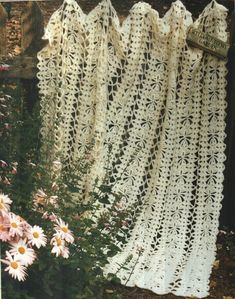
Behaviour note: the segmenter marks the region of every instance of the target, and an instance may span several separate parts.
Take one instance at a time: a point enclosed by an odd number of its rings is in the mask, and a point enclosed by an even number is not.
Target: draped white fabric
[[[114,184],[114,191],[123,193],[126,205],[133,205],[133,213],[130,217],[130,235],[120,254],[111,259],[106,271],[116,273],[120,277],[123,284],[149,289],[158,294],[165,294],[171,292],[177,295],[203,297],[208,294],[208,283],[216,248],[215,244],[218,227],[218,220],[222,197],[224,160],[225,101],[226,71],[225,62],[199,49],[189,47],[186,42],[187,29],[192,25],[227,42],[226,23],[226,9],[214,1],[206,7],[197,20],[193,22],[191,15],[179,0],[174,3],[162,19],[147,3],[138,3],[134,5],[122,26],[113,7],[109,1],[105,0],[86,16],[75,1],[68,0],[52,15],[44,36],[50,42],[39,54],[38,74],[41,96],[42,138],[51,140],[50,148],[47,154],[53,158],[63,157],[71,167],[84,154],[92,142],[95,161],[92,177],[103,177],[108,168],[110,184]],[[125,269],[119,269],[121,264],[125,264]]]

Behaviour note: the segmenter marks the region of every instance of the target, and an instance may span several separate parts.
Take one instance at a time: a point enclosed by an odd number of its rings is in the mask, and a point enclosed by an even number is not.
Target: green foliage
[[[54,213],[68,224],[74,235],[75,241],[69,246],[70,258],[54,257],[51,253],[51,246],[49,240],[46,247],[39,250],[38,258],[34,264],[29,268],[26,282],[20,283],[12,279],[4,272],[3,277],[3,298],[12,299],[92,299],[119,298],[119,294],[113,288],[119,281],[115,274],[105,276],[103,269],[107,263],[109,258],[118,253],[120,249],[117,245],[117,240],[124,242],[127,229],[127,218],[130,212],[122,209],[119,205],[123,195],[113,193],[113,187],[107,183],[107,177],[101,184],[96,180],[91,192],[87,194],[85,202],[82,186],[84,176],[88,175],[92,164],[84,158],[75,165],[73,169],[54,170],[54,166],[39,158],[39,131],[40,125],[39,110],[36,104],[32,113],[28,113],[22,94],[20,82],[16,84],[9,83],[4,88],[1,95],[9,94],[8,102],[4,101],[5,106],[2,112],[2,116],[0,120],[1,130],[1,137],[5,144],[0,151],[0,159],[6,162],[8,166],[0,167],[1,174],[0,190],[9,195],[13,202],[12,208],[14,212],[22,216],[32,225],[37,224],[43,228],[47,236],[52,237],[54,232],[53,222],[42,216],[45,211],[50,215]],[[44,191],[47,199],[55,195],[57,203],[36,203],[31,200],[39,188]],[[12,162],[18,162],[17,173],[12,173]],[[7,248],[4,244],[2,252]],[[6,129],[5,123],[10,124]],[[5,176],[9,182],[6,184]]]
[[[127,215],[127,211],[121,211],[116,207],[122,196],[114,194],[110,188],[106,188],[105,184],[96,185],[84,203],[83,194],[75,192],[73,187],[75,183],[81,180],[79,168],[82,167],[82,171],[85,175],[85,169],[88,173],[90,168],[89,163],[78,163],[78,165],[68,171],[61,171],[58,176],[53,170],[41,165],[40,169],[36,168],[35,174],[40,180],[39,184],[48,197],[54,196],[58,196],[58,206],[47,204],[46,208],[39,204],[38,209],[49,214],[53,212],[69,224],[69,228],[74,232],[75,241],[70,247],[70,256],[68,260],[57,258],[52,259],[50,253],[50,245],[44,250],[43,255],[39,260],[38,265],[34,265],[33,270],[35,277],[40,269],[44,274],[38,278],[38,283],[42,285],[47,298],[58,298],[63,294],[61,298],[105,298],[105,289],[110,286],[110,280],[116,283],[120,281],[114,276],[109,280],[104,276],[103,267],[108,263],[108,257],[114,256],[120,250],[116,244],[116,238],[118,234],[123,228],[122,224]],[[41,215],[33,215],[28,219],[31,223],[37,219],[37,223],[41,222],[48,234],[53,235],[53,227],[52,223],[41,219]],[[109,204],[103,211],[103,202],[102,197],[112,196],[114,199],[112,204]],[[41,298],[38,293],[35,298]],[[40,283],[40,277],[44,277]],[[55,285],[55,279],[59,282]],[[114,292],[112,296],[114,299]],[[57,278],[53,277],[54,274]]]

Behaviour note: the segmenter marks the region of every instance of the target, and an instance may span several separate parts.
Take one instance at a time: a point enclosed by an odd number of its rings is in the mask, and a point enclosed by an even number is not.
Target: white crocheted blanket
[[[110,260],[107,272],[117,272],[123,284],[149,289],[158,294],[173,293],[177,295],[203,297],[208,294],[208,283],[215,255],[219,213],[222,199],[224,161],[225,102],[226,71],[225,62],[199,49],[189,47],[186,42],[187,29],[192,25],[227,42],[226,23],[226,9],[214,1],[206,7],[197,20],[193,22],[191,15],[180,1],[175,1],[162,19],[150,5],[142,2],[134,5],[122,26],[113,7],[108,0],[103,1],[86,16],[74,0],[68,0],[52,15],[44,36],[50,43],[38,54],[39,62],[39,86],[42,97],[41,104],[41,113],[43,121],[42,134],[44,140],[48,139],[53,142],[47,155],[53,158],[63,157],[71,167],[86,152],[92,142],[94,144],[93,153],[96,160],[92,175],[102,178],[108,168],[110,183],[115,182],[115,192],[123,192],[127,206],[135,203],[132,217],[133,227],[128,240],[121,253]],[[119,270],[119,265],[124,263],[126,268]]]

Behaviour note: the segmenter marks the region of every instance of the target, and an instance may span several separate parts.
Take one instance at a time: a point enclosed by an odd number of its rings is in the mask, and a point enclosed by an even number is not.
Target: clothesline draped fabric
[[[225,82],[226,71],[225,62],[199,49],[189,47],[186,42],[187,29],[192,25],[227,42],[226,23],[227,9],[213,1],[206,7],[197,20],[193,22],[191,15],[180,1],[175,1],[162,19],[150,5],[142,2],[134,5],[124,23],[120,25],[116,12],[108,0],[102,2],[87,15],[83,13],[78,4],[72,0],[67,0],[52,16],[45,32],[45,38],[49,40],[48,45],[39,53],[38,76],[41,95],[42,134],[43,140],[52,140],[48,154],[52,159],[63,158],[67,166],[73,166],[79,158],[86,154],[92,143],[95,162],[91,177],[103,177],[108,169],[109,184],[114,184],[114,191],[123,193],[126,205],[133,206],[132,227],[129,237],[120,254],[111,259],[106,271],[117,273],[123,284],[149,289],[158,294],[165,294],[171,292],[177,295],[205,297],[208,293],[208,284],[216,249],[215,243],[218,227],[218,220],[222,197],[224,161],[225,113]],[[121,264],[125,264],[125,269],[120,269]]]

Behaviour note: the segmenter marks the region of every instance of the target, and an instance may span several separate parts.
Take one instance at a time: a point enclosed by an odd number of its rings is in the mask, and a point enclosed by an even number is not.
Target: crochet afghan
[[[52,140],[50,149],[44,149],[51,159],[63,158],[68,167],[75,165],[76,161],[86,153],[92,143],[95,162],[91,176],[101,178],[108,174],[109,179],[115,191],[123,194],[126,206],[133,206],[130,235],[120,254],[111,259],[105,271],[118,274],[123,284],[149,289],[158,294],[173,293],[177,295],[203,297],[208,295],[208,284],[216,249],[216,237],[218,230],[218,220],[222,197],[224,164],[225,110],[226,62],[196,48],[189,47],[186,41],[187,31],[191,25],[227,42],[226,23],[227,9],[213,1],[206,7],[197,20],[193,22],[191,15],[180,1],[175,1],[162,19],[150,5],[142,2],[134,5],[124,23],[120,25],[116,12],[108,0],[103,1],[87,15],[83,13],[75,0],[66,0],[63,4],[52,16],[46,29],[44,38],[49,40],[48,45],[39,52],[38,77],[41,96],[42,136],[43,140]]]

